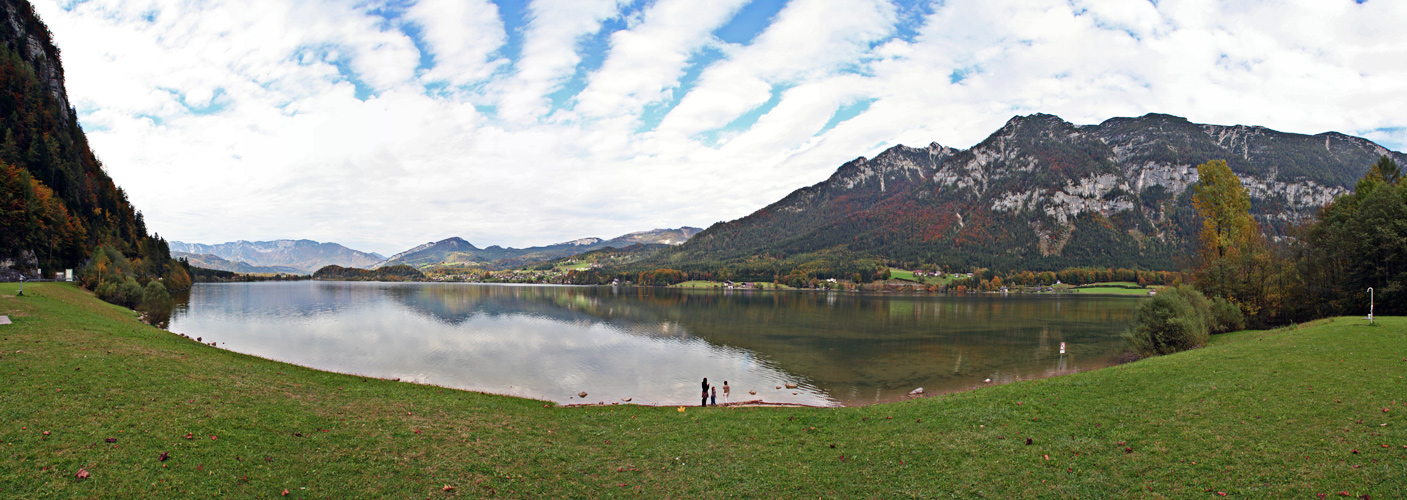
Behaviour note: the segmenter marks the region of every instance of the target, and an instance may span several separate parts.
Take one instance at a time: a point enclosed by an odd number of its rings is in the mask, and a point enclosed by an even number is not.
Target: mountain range
[[[174,258],[188,258],[193,265],[206,268],[244,273],[272,273],[276,272],[310,274],[320,268],[329,265],[362,268],[369,267],[384,259],[381,255],[354,250],[336,243],[284,239],[269,241],[237,241],[211,245],[170,241],[169,246]]]
[[[966,151],[933,143],[921,149],[897,145],[870,159],[861,157],[840,166],[827,180],[798,190],[744,218],[713,225],[684,244],[647,258],[645,266],[666,266],[684,270],[728,267],[738,276],[770,277],[774,272],[870,257],[905,266],[936,265],[958,270],[974,267],[1041,270],[1080,266],[1177,269],[1179,260],[1195,253],[1198,223],[1191,201],[1191,186],[1198,181],[1196,165],[1218,159],[1227,161],[1249,192],[1252,212],[1270,237],[1281,238],[1292,224],[1305,220],[1336,196],[1347,192],[1381,155],[1405,164],[1407,156],[1364,139],[1334,132],[1310,135],[1279,132],[1262,127],[1195,124],[1184,118],[1162,114],[1110,119],[1097,125],[1075,125],[1051,114],[1016,116],[984,140]]]
[[[438,241],[428,242],[392,256],[374,265],[373,269],[391,265],[404,264],[419,268],[438,266],[482,267],[492,269],[505,269],[583,253],[608,247],[623,248],[637,244],[653,244],[680,245],[703,230],[692,227],[682,227],[673,229],[658,229],[631,233],[607,240],[599,238],[584,238],[551,245],[518,249],[495,245],[484,248],[479,248],[459,237],[453,237]]]

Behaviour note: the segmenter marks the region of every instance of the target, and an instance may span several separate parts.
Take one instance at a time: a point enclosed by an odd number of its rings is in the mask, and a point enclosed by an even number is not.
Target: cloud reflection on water
[[[919,385],[931,393],[972,387],[987,377],[999,382],[1040,377],[1109,365],[1119,353],[1118,332],[1129,322],[1135,299],[1087,297],[1016,297],[870,296],[847,294],[684,291],[671,289],[402,283],[297,282],[205,285],[193,289],[189,305],[176,311],[171,330],[221,342],[223,348],[321,369],[570,403],[584,402],[575,394],[587,391],[585,402],[619,402],[623,397],[644,404],[695,404],[700,378],[731,382],[735,402],[754,389],[765,401],[810,404],[861,404],[897,399]],[[776,389],[790,380],[802,383],[798,390]],[[1070,342],[1068,354],[1057,354],[1059,342]]]

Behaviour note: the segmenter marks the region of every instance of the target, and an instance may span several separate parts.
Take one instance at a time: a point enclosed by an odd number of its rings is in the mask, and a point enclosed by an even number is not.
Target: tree
[[[1200,236],[1199,265],[1196,271],[1196,287],[1211,297],[1225,297],[1237,305],[1258,325],[1266,324],[1270,316],[1278,312],[1285,290],[1274,286],[1277,281],[1274,277],[1284,264],[1267,250],[1264,236],[1249,212],[1250,200],[1247,192],[1225,161],[1215,160],[1198,166],[1199,180],[1194,187],[1193,204],[1202,221]]]
[[[1380,179],[1389,184],[1395,184],[1401,179],[1401,168],[1394,160],[1384,154],[1370,169],[1369,174],[1376,176]]]
[[[1194,187],[1193,204],[1203,223],[1200,234],[1202,259],[1204,263],[1229,257],[1244,249],[1259,235],[1259,227],[1249,213],[1250,202],[1248,193],[1224,160],[1214,160],[1197,167],[1199,179]]]

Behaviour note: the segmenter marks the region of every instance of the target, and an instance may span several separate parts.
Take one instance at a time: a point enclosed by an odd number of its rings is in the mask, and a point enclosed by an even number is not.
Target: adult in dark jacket
[[[707,406],[709,393],[709,387],[708,379],[705,377],[702,382],[702,399],[701,406]]]

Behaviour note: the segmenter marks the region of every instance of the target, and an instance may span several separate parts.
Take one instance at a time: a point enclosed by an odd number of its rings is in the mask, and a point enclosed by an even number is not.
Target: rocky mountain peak
[[[1097,125],[1075,125],[1049,113],[1017,116],[969,150],[948,149],[935,142],[925,148],[891,147],[872,159],[859,158],[845,163],[825,182],[796,190],[782,200],[739,220],[715,225],[670,255],[679,260],[695,253],[709,254],[709,259],[759,259],[840,248],[919,263],[1038,268],[1091,265],[1166,269],[1195,242],[1196,218],[1190,207],[1190,187],[1198,181],[1196,166],[1212,160],[1226,160],[1251,195],[1253,213],[1273,238],[1349,188],[1381,154],[1407,164],[1407,157],[1364,139],[1336,133],[1312,135],[1286,133],[1259,126],[1202,125],[1174,115],[1152,113],[1138,117],[1111,118]]]

